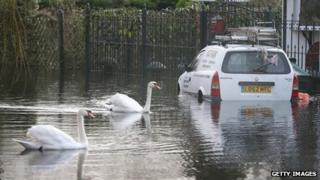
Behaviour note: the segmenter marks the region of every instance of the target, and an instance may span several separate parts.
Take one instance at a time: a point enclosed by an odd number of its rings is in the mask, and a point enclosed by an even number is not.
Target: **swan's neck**
[[[84,126],[84,120],[83,116],[82,116],[78,114],[77,116],[78,124],[78,132],[79,142],[84,145],[87,146],[88,144],[88,142]]]
[[[80,180],[84,178],[82,176],[83,172],[83,164],[86,158],[87,152],[80,152],[78,156],[77,172],[77,179]]]
[[[152,89],[151,87],[148,87],[147,91],[147,95],[146,102],[144,108],[143,112],[144,111],[145,112],[150,112],[151,103]]]

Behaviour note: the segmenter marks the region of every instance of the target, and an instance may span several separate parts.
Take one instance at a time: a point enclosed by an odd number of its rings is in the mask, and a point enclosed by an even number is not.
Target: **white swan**
[[[27,141],[12,139],[17,142],[23,146],[27,149],[36,150],[54,150],[77,149],[82,149],[87,148],[88,142],[85,131],[84,124],[84,116],[94,117],[91,111],[82,109],[80,109],[77,114],[78,134],[79,142],[77,142],[69,135],[53,126],[49,125],[39,125],[33,126],[28,129],[27,136],[30,136],[35,141]]]
[[[153,88],[160,89],[161,89],[159,85],[154,81],[152,81],[148,83],[147,89],[147,93],[146,102],[144,108],[136,101],[128,96],[123,94],[117,93],[110,98],[106,101],[106,106],[108,110],[115,112],[139,112],[150,113],[151,102],[152,90]]]

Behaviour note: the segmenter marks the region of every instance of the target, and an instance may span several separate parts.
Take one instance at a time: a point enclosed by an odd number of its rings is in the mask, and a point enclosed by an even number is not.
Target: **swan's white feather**
[[[11,139],[14,141],[20,144],[26,148],[27,149],[33,150],[37,150],[41,148],[41,145],[34,142],[27,141],[15,139]]]
[[[30,136],[36,141],[43,146],[44,149],[70,149],[79,148],[80,144],[74,140],[71,136],[53,126],[49,125],[38,125],[32,127],[28,129],[28,135]]]
[[[116,112],[142,112],[143,110],[143,108],[138,102],[124,94],[118,93],[117,93],[105,102],[107,102],[107,107],[113,111]]]
[[[84,130],[83,123],[83,117],[86,116],[93,116],[93,114],[87,110],[81,109],[80,109],[77,114],[78,126],[81,125],[83,129],[78,129],[80,130],[78,136],[81,135],[80,142],[76,142],[71,136],[53,126],[49,125],[35,125],[28,129],[27,134],[28,137],[32,138],[32,141],[26,141],[18,140],[14,139],[15,142],[17,142],[23,146],[27,149],[51,150],[76,149],[81,149],[86,148],[88,144],[86,135]]]

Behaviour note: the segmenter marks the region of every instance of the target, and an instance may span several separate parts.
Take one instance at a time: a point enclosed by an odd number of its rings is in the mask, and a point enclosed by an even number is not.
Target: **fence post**
[[[142,13],[142,66],[143,76],[145,75],[146,59],[146,44],[147,39],[146,35],[147,37],[146,30],[146,8],[143,8]]]
[[[87,87],[89,80],[91,64],[91,41],[90,43],[91,36],[90,31],[91,17],[91,13],[90,4],[87,4],[87,6],[85,12],[85,62],[86,60],[85,67],[86,83],[86,87]]]
[[[132,42],[131,37],[127,37],[126,43],[127,51],[127,55],[126,62],[127,60],[126,64],[127,68],[126,67],[127,71],[126,70],[127,74],[128,76],[131,72],[131,63],[132,65],[131,60],[132,60],[131,57],[132,55],[131,50]],[[132,32],[131,27],[130,30],[129,28],[130,32]]]
[[[205,4],[201,4],[200,21],[200,47],[201,49],[205,47],[207,44],[207,13],[205,9]]]
[[[60,69],[59,76],[59,101],[62,101],[62,95],[64,91],[64,54],[64,13],[62,9],[60,9],[57,11],[58,25],[58,40],[59,66],[59,71]]]
[[[64,13],[62,9],[60,9],[57,11],[58,21],[58,28],[59,39],[58,46],[59,56],[60,74],[63,75],[64,71]]]
[[[287,34],[287,0],[283,0],[283,6],[282,4],[283,8],[282,10],[283,12],[283,18],[282,16],[283,21],[281,22],[283,22],[282,31],[282,49],[286,52],[287,52],[286,50],[287,36],[286,38]]]

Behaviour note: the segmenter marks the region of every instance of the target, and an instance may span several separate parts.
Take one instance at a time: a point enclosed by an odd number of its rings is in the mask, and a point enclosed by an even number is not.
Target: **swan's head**
[[[86,117],[94,118],[95,116],[92,112],[91,110],[81,109],[78,111],[78,115]]]
[[[148,84],[148,88],[154,89],[152,88],[159,89],[160,91],[161,88],[158,83],[154,81],[150,81]]]

